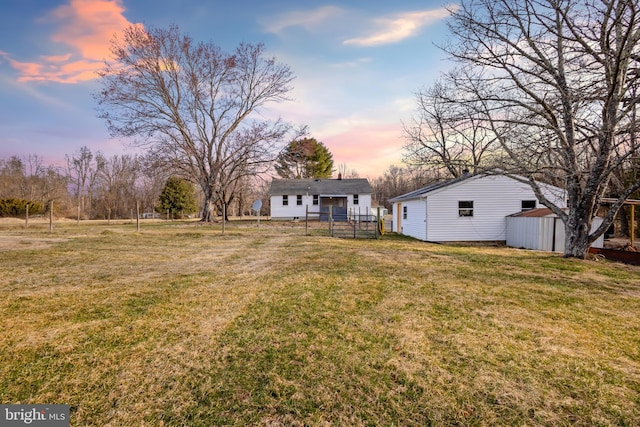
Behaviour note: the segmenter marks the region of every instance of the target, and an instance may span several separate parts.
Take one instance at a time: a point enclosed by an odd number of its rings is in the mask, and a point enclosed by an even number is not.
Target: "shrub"
[[[10,199],[0,199],[0,217],[21,217],[26,214],[27,204],[29,207],[29,214],[32,215],[41,214],[43,210],[42,204],[38,202],[28,201],[30,200],[9,198]]]

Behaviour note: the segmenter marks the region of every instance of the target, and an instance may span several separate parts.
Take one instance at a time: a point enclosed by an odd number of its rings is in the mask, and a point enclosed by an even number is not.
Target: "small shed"
[[[506,231],[506,242],[507,246],[536,250],[556,252],[564,252],[565,234],[564,224],[561,219],[548,208],[539,208],[520,212],[507,216]],[[602,248],[604,245],[604,236],[601,236],[590,245],[595,248]],[[592,223],[592,230],[600,226],[603,218],[595,217]]]

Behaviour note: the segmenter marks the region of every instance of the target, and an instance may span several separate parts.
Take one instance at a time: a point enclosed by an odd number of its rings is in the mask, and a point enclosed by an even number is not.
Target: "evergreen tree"
[[[333,172],[334,163],[331,154],[325,145],[314,138],[304,138],[290,142],[283,152],[278,157],[275,165],[276,171],[281,178],[298,179],[330,178]]]
[[[170,177],[167,181],[164,188],[161,193],[159,199],[159,205],[156,210],[161,213],[165,213],[169,211],[172,217],[180,216],[193,213],[197,211],[197,202],[194,188],[192,184],[182,178],[174,177]]]

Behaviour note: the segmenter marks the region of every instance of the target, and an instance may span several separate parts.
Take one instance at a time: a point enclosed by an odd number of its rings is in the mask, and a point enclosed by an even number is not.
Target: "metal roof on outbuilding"
[[[270,196],[289,195],[303,195],[307,194],[330,195],[336,196],[340,195],[363,194],[369,194],[373,193],[373,189],[366,178],[356,178],[354,179],[273,179],[269,191]]]
[[[555,215],[551,209],[544,207],[546,208],[539,208],[526,210],[509,215],[511,217],[542,217],[551,216]]]

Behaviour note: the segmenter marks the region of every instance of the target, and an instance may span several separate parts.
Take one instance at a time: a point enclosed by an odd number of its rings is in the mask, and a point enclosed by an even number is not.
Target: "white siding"
[[[521,201],[526,200],[536,200],[535,194],[529,186],[507,177],[499,176],[481,176],[462,181],[459,183],[436,190],[428,194],[427,215],[428,222],[426,240],[433,241],[494,241],[506,240],[506,216],[521,211]],[[458,201],[473,201],[473,217],[460,217],[458,213]],[[546,195],[564,207],[564,194],[555,187],[545,187]]]
[[[427,212],[425,200],[410,200],[402,203],[401,221],[401,233],[421,240],[427,240],[426,231],[426,218]],[[407,209],[407,218],[405,219],[403,215],[405,206]]]
[[[303,219],[306,215],[306,206],[309,206],[310,217],[318,218],[318,214],[310,214],[319,211],[320,205],[313,205],[313,195],[302,195],[302,206],[297,205],[297,195],[288,195],[288,206],[283,206],[283,196],[271,196],[270,200],[271,204],[271,217],[274,219],[292,219],[296,217]],[[364,215],[371,212],[371,194],[361,194],[358,196],[359,200],[358,206],[353,204],[353,195],[347,196],[347,205],[348,211],[357,214],[360,212]],[[320,200],[321,195],[318,196]]]
[[[313,197],[304,195],[302,197],[302,206],[297,205],[297,195],[288,195],[288,206],[283,206],[283,196],[271,196],[270,200],[271,204],[271,217],[274,219],[292,219],[295,217],[302,219],[306,217],[306,207],[308,204],[310,212],[317,212],[320,208],[313,204]]]
[[[399,222],[398,217],[398,210],[402,204],[398,203],[393,203],[392,208],[392,232],[400,233],[399,227],[401,224],[401,219]]]
[[[358,204],[356,205],[353,203],[354,199],[353,195],[348,195],[347,206],[347,213],[354,215],[364,215],[371,214],[371,194],[358,194]]]

